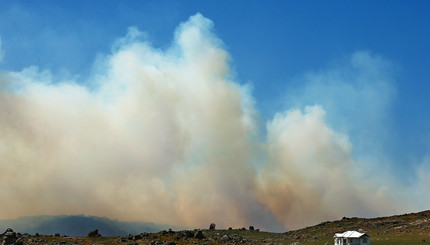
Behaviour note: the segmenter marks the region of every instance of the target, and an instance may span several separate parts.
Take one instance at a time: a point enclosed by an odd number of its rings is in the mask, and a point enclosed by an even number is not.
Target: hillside
[[[129,245],[150,244],[166,244],[170,245],[179,244],[279,244],[309,245],[318,244],[324,245],[333,244],[333,237],[334,233],[343,232],[349,230],[356,230],[361,232],[365,232],[370,235],[371,245],[384,245],[388,244],[395,245],[409,245],[430,243],[430,211],[406,214],[387,217],[373,218],[368,219],[364,218],[344,218],[340,220],[327,222],[297,230],[283,233],[275,233],[260,231],[252,227],[236,229],[222,230],[189,230],[175,231],[170,229],[152,233],[142,231],[134,235],[116,236],[106,236],[99,226],[100,237],[96,231],[95,237],[89,237],[65,236],[72,234],[61,233],[59,225],[57,232],[62,234],[48,235],[21,234],[9,231],[8,235],[0,236],[0,244],[13,244],[11,243],[3,243],[8,239],[16,244],[44,244],[57,245],[61,244],[65,245],[82,244],[125,244]],[[122,232],[129,228],[124,225]],[[90,226],[83,226],[82,231],[87,228]],[[23,232],[23,230],[15,230],[18,232]],[[45,234],[41,231],[37,232],[41,234]],[[116,229],[122,230],[118,226]],[[85,231],[87,234],[90,230]]]
[[[349,218],[345,217],[340,220],[329,222],[324,222],[320,224],[293,231],[286,232],[284,235],[286,240],[294,240],[308,242],[327,240],[331,241],[334,234],[350,230],[354,230],[367,233],[371,238],[372,244],[397,244],[396,241],[400,242],[405,241],[422,243],[426,241],[430,243],[430,211],[424,211],[422,212],[375,218],[356,218],[358,217]],[[413,243],[404,243],[408,245]]]

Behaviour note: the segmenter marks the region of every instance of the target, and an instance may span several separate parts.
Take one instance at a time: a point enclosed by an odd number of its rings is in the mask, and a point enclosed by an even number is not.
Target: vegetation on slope
[[[204,230],[192,230],[174,231],[170,229],[154,233],[149,233],[145,232],[135,235],[102,237],[103,233],[99,233],[93,230],[88,237],[71,237],[58,234],[54,235],[41,235],[19,234],[9,230],[7,234],[2,234],[0,242],[5,245],[5,239],[13,240],[15,244],[44,244],[57,245],[61,244],[65,245],[80,244],[125,244],[130,245],[149,244],[153,245],[160,244],[172,245],[177,244],[290,244],[315,245],[318,244],[324,245],[333,244],[333,234],[343,232],[349,230],[355,230],[367,233],[370,237],[372,245],[383,245],[387,244],[396,245],[409,245],[430,243],[430,211],[424,211],[424,212],[369,219],[361,218],[346,218],[336,221],[330,221],[301,229],[284,233],[274,233],[244,228],[240,229],[216,230],[214,226]]]

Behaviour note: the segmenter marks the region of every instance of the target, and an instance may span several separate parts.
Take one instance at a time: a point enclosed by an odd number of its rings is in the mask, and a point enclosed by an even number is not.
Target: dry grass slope
[[[296,243],[305,245],[322,244],[333,244],[333,237],[334,233],[341,232],[348,230],[354,230],[365,232],[371,236],[371,245],[399,245],[430,244],[430,211],[424,211],[424,212],[369,219],[359,218],[344,218],[340,220],[327,222],[297,230],[284,233],[274,233],[240,229],[226,230],[209,230],[163,231],[155,233],[145,233],[120,237],[80,237],[56,236],[52,236],[21,234],[15,233],[15,244],[44,244],[57,245],[86,244],[124,244],[128,245],[153,244],[169,244],[167,245],[179,244],[292,244]],[[4,234],[1,237],[1,244],[5,244],[5,238],[13,236],[9,231],[8,235]]]

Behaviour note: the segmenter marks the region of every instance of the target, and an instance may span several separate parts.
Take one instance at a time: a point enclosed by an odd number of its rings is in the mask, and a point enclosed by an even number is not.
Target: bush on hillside
[[[90,231],[87,236],[90,237],[101,237],[101,233],[100,235],[98,229],[95,230],[91,231]]]

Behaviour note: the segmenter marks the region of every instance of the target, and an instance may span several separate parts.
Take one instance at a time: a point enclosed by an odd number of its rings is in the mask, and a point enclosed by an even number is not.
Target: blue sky
[[[7,70],[19,70],[32,65],[58,73],[78,74],[82,83],[86,79],[97,56],[110,52],[113,42],[126,34],[128,27],[135,26],[146,33],[154,46],[158,48],[165,48],[171,43],[175,26],[197,12],[214,21],[216,33],[230,53],[236,74],[240,83],[251,83],[260,113],[267,119],[286,106],[283,99],[294,78],[305,73],[328,69],[332,64],[356,51],[367,51],[388,60],[393,65],[392,74],[397,92],[391,106],[390,118],[392,139],[396,142],[389,151],[395,155],[396,166],[405,171],[404,165],[415,164],[429,149],[430,113],[426,113],[429,103],[427,92],[429,91],[430,37],[430,5],[425,1],[406,3],[401,1],[379,2],[366,1],[341,3],[337,1],[322,2],[278,1],[269,2],[251,1],[244,2],[158,1],[96,1],[89,3],[82,1],[45,1],[41,2],[27,1],[1,2],[0,29],[4,57],[0,67]]]
[[[126,36],[130,27],[136,27],[153,49],[162,52],[169,49],[174,42],[174,34],[179,24],[184,22],[197,13],[212,21],[214,25],[211,31],[222,43],[221,48],[227,52],[231,58],[228,64],[233,73],[235,84],[252,86],[250,93],[258,113],[259,133],[264,135],[271,130],[264,126],[275,124],[273,118],[294,109],[305,111],[306,106],[320,105],[323,109],[328,127],[340,134],[346,135],[353,148],[352,157],[365,174],[384,171],[389,183],[398,182],[401,187],[414,189],[417,185],[418,169],[426,168],[430,151],[430,119],[428,94],[430,90],[430,3],[426,1],[391,1],[387,2],[361,1],[124,1],[1,1],[0,6],[0,32],[2,57],[0,67],[3,72],[19,72],[27,67],[36,66],[42,71],[48,71],[52,74],[54,83],[68,78],[85,87],[92,83],[100,63],[116,51],[114,46],[120,38]]]

